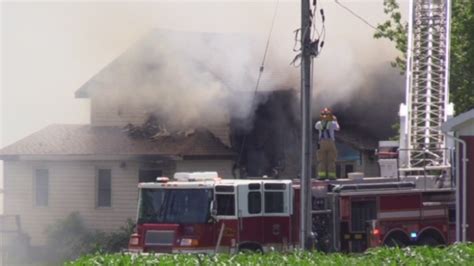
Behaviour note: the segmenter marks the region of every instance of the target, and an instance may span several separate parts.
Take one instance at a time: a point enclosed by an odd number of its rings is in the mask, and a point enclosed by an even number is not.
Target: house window
[[[261,194],[258,190],[258,192],[249,192],[248,195],[248,210],[249,214],[257,214],[261,212]]]
[[[48,206],[49,190],[49,173],[48,169],[36,169],[35,174],[35,195],[36,199],[35,200],[36,206]]]
[[[98,189],[97,206],[100,207],[111,207],[111,170],[109,169],[99,169],[98,172],[98,179],[97,183],[98,185]]]
[[[139,172],[139,183],[148,182],[156,182],[156,178],[162,176],[162,170],[154,169],[140,169]]]

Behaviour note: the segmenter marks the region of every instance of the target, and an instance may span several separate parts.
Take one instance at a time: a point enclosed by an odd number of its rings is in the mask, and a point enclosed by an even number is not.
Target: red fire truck
[[[244,250],[263,252],[271,249],[284,251],[297,248],[299,241],[299,182],[290,180],[250,179],[241,180],[219,179],[217,173],[206,172],[202,173],[176,173],[175,180],[170,181],[166,178],[158,178],[156,183],[139,183],[139,199],[136,232],[130,237],[129,250],[136,252],[179,253],[194,253],[236,252]],[[368,248],[383,245],[396,245],[401,246],[417,244],[432,245],[439,245],[453,242],[454,235],[453,218],[453,193],[451,189],[419,189],[411,182],[401,182],[388,178],[370,178],[359,180],[312,181],[312,230],[314,237],[310,243],[319,250],[329,251],[359,252]]]

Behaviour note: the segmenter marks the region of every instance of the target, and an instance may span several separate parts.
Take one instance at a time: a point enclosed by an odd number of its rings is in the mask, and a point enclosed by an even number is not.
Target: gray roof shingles
[[[216,137],[206,130],[196,130],[194,134],[188,136],[180,135],[175,135],[159,137],[155,139],[134,139],[129,137],[122,127],[112,126],[68,125],[53,124],[19,141],[0,150],[0,158],[15,155],[117,155],[140,156],[152,155],[169,156],[221,156],[230,157],[236,154],[219,141]]]

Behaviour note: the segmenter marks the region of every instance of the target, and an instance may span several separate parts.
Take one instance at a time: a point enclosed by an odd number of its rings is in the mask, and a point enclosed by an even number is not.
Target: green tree
[[[455,105],[456,113],[464,112],[474,108],[474,2],[471,0],[454,0],[452,7],[451,40],[450,88],[450,96]]]
[[[474,1],[470,0],[452,0],[452,7],[451,36],[451,46],[450,53],[451,57],[450,68],[450,100],[455,104],[455,110],[457,114],[467,111],[474,108]],[[402,53],[395,58],[391,65],[399,69],[402,75],[406,68],[406,60],[407,40],[408,24],[401,20],[401,15],[398,2],[395,0],[384,0],[384,12],[389,16],[388,20],[381,24],[377,25],[377,30],[374,35],[375,38],[385,38],[395,43],[395,47]]]
[[[404,74],[406,67],[407,36],[408,28],[408,22],[402,22],[401,17],[402,17],[399,9],[399,5],[396,0],[384,0],[384,13],[388,15],[389,19],[383,23],[377,25],[377,30],[379,30],[374,33],[374,37],[378,39],[381,38],[385,38],[395,43],[395,48],[403,54],[401,56],[397,56],[394,61],[391,62],[392,67],[398,68],[400,70],[400,74]]]

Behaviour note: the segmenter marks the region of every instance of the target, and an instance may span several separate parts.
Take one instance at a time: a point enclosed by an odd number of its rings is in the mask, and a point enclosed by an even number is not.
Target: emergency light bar
[[[191,172],[193,173],[185,172],[178,172],[174,174],[174,179],[178,180],[179,181],[203,181],[214,180],[218,178],[218,173],[216,172]]]
[[[161,183],[165,183],[169,182],[169,178],[167,177],[157,177],[156,180],[156,182]]]

